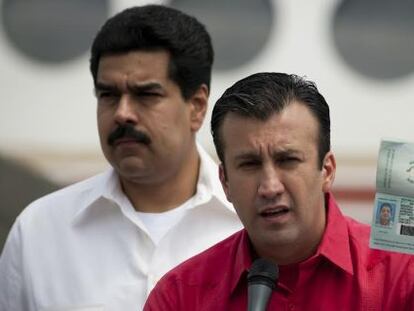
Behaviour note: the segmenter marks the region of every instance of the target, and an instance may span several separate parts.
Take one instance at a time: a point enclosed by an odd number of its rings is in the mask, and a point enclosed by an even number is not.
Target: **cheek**
[[[97,120],[98,128],[99,130],[103,130],[111,124],[111,114],[110,112],[106,110],[102,110],[98,108],[97,113]]]
[[[302,182],[302,186],[300,187],[299,187],[298,191],[303,192],[304,190],[307,191],[307,195],[311,196],[314,195],[320,196],[321,193],[324,192],[324,186],[325,182],[324,181],[321,173],[317,172],[315,173],[311,172],[307,174],[303,174],[304,177],[300,177],[300,178],[304,178]]]
[[[154,113],[150,115],[146,118],[141,120],[141,124],[149,131],[155,135],[158,135],[167,137],[171,137],[183,135],[183,132],[188,126],[185,118],[176,111],[166,110],[168,111],[163,111]]]
[[[285,186],[288,194],[291,198],[293,200],[293,204],[297,207],[299,213],[311,219],[320,217],[319,210],[314,210],[319,208],[319,206],[323,205],[323,198],[324,198],[322,182],[320,175],[313,174],[308,176],[308,178],[303,178],[304,175],[298,176],[294,178],[286,180]]]
[[[102,113],[97,115],[97,124],[98,134],[101,144],[105,146],[107,142],[107,139],[109,135],[114,129],[114,124],[108,116],[108,114],[107,114]]]
[[[107,136],[109,131],[107,122],[106,122],[102,119],[98,119],[98,124],[97,122],[98,129],[98,133],[101,140],[102,141],[104,141],[106,136]]]
[[[246,177],[238,178],[234,178],[229,179],[228,186],[228,196],[237,209],[239,214],[247,215],[249,211],[253,211],[254,207],[254,202],[256,197],[257,189],[256,184],[253,180]]]
[[[246,201],[239,197],[236,197],[232,202],[232,203],[237,214],[241,221],[244,225],[248,225],[249,221],[250,217],[251,218],[250,214],[253,210],[253,206]]]

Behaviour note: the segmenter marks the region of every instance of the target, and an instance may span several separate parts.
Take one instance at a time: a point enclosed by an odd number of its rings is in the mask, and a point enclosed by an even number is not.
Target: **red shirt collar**
[[[322,239],[315,255],[299,264],[299,268],[302,265],[306,265],[308,261],[313,261],[317,257],[322,256],[339,268],[352,275],[354,273],[351,256],[348,230],[346,221],[336,203],[335,199],[331,193],[327,193],[325,197],[325,201],[327,217],[327,224]],[[238,245],[236,249],[238,250],[234,262],[234,274],[232,275],[231,286],[231,293],[235,290],[239,282],[246,274],[252,263],[252,254],[249,237],[245,229],[241,231],[238,241],[236,242]]]
[[[325,199],[327,210],[327,225],[320,244],[317,251],[317,255],[322,255],[335,265],[337,266],[346,272],[352,275],[354,274],[350,249],[349,236],[347,223],[336,202],[332,194],[327,192]]]

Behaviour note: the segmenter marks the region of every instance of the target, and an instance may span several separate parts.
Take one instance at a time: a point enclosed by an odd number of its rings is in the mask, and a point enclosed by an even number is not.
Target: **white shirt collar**
[[[118,175],[113,168],[109,168],[106,172],[102,173],[83,182],[90,183],[90,187],[86,187],[82,206],[78,209],[74,215],[73,222],[75,224],[88,215],[88,211],[96,207],[101,206],[106,201],[109,206],[116,207],[123,206],[128,199],[122,191]],[[196,208],[203,205],[213,199],[217,200],[221,203],[216,206],[224,207],[234,213],[233,208],[226,199],[220,184],[218,176],[218,166],[201,145],[197,143],[197,147],[200,157],[200,167],[197,185],[197,191],[194,199],[194,203],[190,208]],[[101,204],[95,204],[99,202]]]

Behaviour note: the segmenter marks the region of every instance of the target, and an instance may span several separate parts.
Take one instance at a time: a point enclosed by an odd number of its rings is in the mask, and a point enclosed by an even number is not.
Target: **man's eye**
[[[98,92],[97,96],[99,97],[97,98],[112,98],[116,97],[116,94],[112,92]]]
[[[139,103],[145,106],[153,106],[158,103],[160,102],[161,98],[161,94],[160,94],[156,92],[152,92],[148,91],[149,92],[142,92],[136,93],[133,95],[135,100]]]
[[[134,95],[134,96],[139,99],[146,100],[155,100],[162,96],[158,93],[154,92],[141,92]]]
[[[297,165],[300,161],[300,159],[296,157],[284,157],[277,159],[277,163],[282,166],[289,167],[293,167]]]
[[[102,92],[98,92],[97,95],[97,102],[99,106],[104,107],[111,107],[117,104],[118,100],[119,100],[119,96],[117,93],[108,91],[104,91]]]
[[[252,168],[256,167],[260,165],[260,162],[258,161],[245,161],[238,164],[239,169],[240,168],[246,168],[244,169]]]
[[[279,158],[279,162],[293,162],[298,161],[298,159],[294,157],[285,157],[280,159]]]
[[[142,92],[144,93],[140,93],[139,96],[149,97],[152,96],[159,96],[159,95],[158,93],[150,92]]]

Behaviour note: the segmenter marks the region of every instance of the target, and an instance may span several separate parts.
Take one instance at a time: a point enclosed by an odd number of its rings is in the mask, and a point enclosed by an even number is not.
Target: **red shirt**
[[[331,311],[344,310],[401,310],[414,311],[414,256],[372,249],[368,248],[369,226],[361,224],[342,215],[331,195],[327,195],[327,226],[321,242],[315,255],[301,263],[279,267],[280,275],[277,286],[269,301],[268,310],[327,310]],[[247,310],[247,272],[252,263],[249,238],[246,231],[242,230],[200,254],[183,263],[165,275],[158,283],[150,295],[144,308],[145,311],[178,311],[212,310],[216,311]]]

